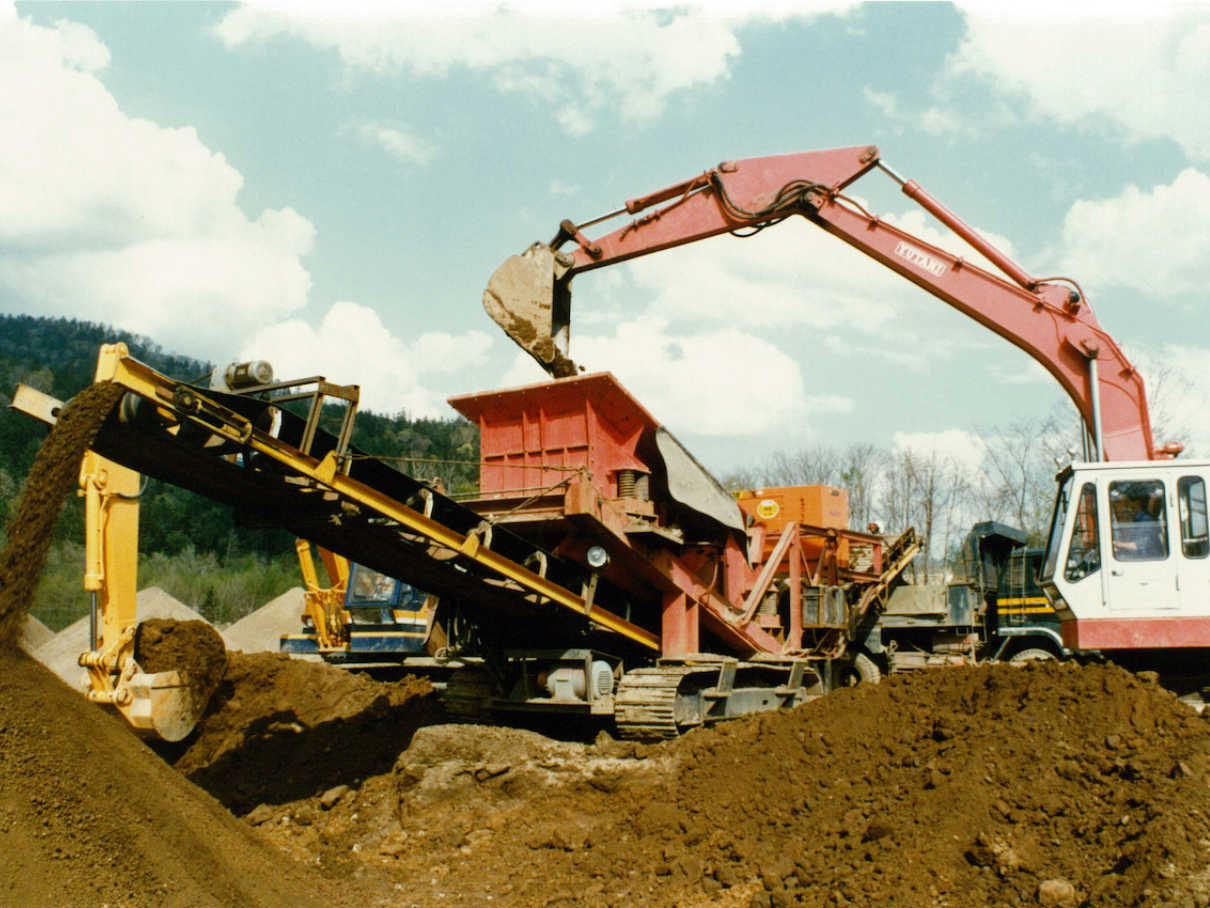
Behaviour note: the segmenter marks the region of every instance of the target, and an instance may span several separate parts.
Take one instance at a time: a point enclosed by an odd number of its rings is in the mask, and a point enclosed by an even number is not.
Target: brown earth
[[[94,385],[81,392],[63,409],[38,454],[7,532],[8,544],[0,558],[0,831],[5,873],[0,876],[0,905],[297,905],[330,903],[335,892],[357,899],[354,889],[332,886],[301,865],[296,866],[146,748],[120,719],[93,705],[16,647],[16,640],[46,554],[63,499],[75,486],[82,454],[123,391],[114,385]]]
[[[0,677],[4,678],[0,706],[0,847],[5,869],[0,876],[0,905],[110,906],[292,905],[327,904],[342,891],[289,859],[142,745],[119,717],[91,704],[24,653],[10,648],[0,650]]]
[[[182,683],[188,687],[197,715],[204,711],[212,695],[224,677],[228,657],[222,638],[212,625],[202,620],[178,621],[167,619],[149,619],[138,623],[134,641],[134,659],[146,673],[176,671],[180,673]]]
[[[345,789],[286,802],[268,798],[246,817],[285,849],[312,860],[334,879],[359,879],[408,905],[530,905],[1037,904],[1042,891],[1057,904],[1210,904],[1210,726],[1163,688],[1112,666],[1039,663],[932,672],[836,693],[794,711],[734,722],[653,747],[600,739],[593,746],[552,741],[526,731],[443,725],[420,730],[389,773],[367,777]]]
[[[286,654],[231,652],[226,673],[194,735],[180,745],[163,749],[177,769],[240,815],[263,803],[287,802],[313,795],[340,784],[356,784],[376,774],[387,773],[418,727],[435,721],[441,716],[428,682],[412,678],[386,684],[326,664],[293,660]]]
[[[179,746],[159,748],[175,769],[137,740],[119,719],[83,699],[12,646],[60,501],[73,485],[80,452],[116,398],[91,388],[68,406],[38,459],[0,561],[0,678],[0,847],[5,855],[0,904],[125,905],[689,905],[886,904],[1209,905],[1210,901],[1210,725],[1149,678],[1109,666],[1048,663],[935,671],[842,691],[793,711],[731,722],[657,747],[600,738],[593,744],[559,742],[518,730],[442,725],[427,684],[411,680],[388,684],[278,655],[233,653],[198,732]],[[166,651],[190,640],[190,632],[162,627],[154,641]],[[200,674],[216,671],[202,653]]]

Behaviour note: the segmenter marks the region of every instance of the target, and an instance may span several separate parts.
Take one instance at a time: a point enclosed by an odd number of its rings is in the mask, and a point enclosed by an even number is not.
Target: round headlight
[[[595,545],[588,548],[586,555],[587,564],[594,569],[600,569],[607,565],[609,561],[609,554],[603,546]]]

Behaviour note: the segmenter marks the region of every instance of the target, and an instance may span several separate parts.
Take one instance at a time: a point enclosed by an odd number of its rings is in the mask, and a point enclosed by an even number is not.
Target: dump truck
[[[964,539],[945,582],[918,582],[914,564],[904,571],[881,609],[867,619],[852,647],[853,676],[860,681],[877,681],[882,675],[945,666],[974,664],[990,660],[1019,662],[1067,657],[1072,654],[1062,643],[1060,622],[1035,579],[1042,562],[1043,549],[1026,547],[1024,531],[995,521],[976,522]]]

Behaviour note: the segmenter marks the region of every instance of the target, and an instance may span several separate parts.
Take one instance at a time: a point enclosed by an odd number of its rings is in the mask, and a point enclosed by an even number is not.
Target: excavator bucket
[[[529,354],[549,373],[557,379],[577,374],[577,366],[567,357],[570,319],[570,295],[567,285],[559,279],[566,269],[560,265],[553,250],[545,244],[535,243],[522,254],[510,257],[493,274],[483,295],[484,308],[510,338]]]
[[[223,640],[215,629],[203,621],[175,621],[163,619],[151,619],[127,627],[114,644],[102,650],[89,651],[80,656],[79,663],[89,671],[89,700],[114,707],[139,735],[173,742],[181,740],[190,734],[203,714],[226,669],[227,655]]]
[[[208,623],[199,620],[181,621],[151,619],[138,623],[135,631],[132,663],[122,676],[131,675],[124,686],[132,695],[132,703],[138,704],[137,719],[133,711],[122,710],[136,728],[148,731],[167,741],[179,740],[189,734],[203,714],[212,695],[221,681],[227,665],[227,651],[221,635]]]
[[[171,742],[179,741],[190,735],[200,718],[201,711],[196,704],[197,699],[192,687],[183,680],[178,671],[148,673],[137,670],[125,683],[124,688],[131,695],[126,703],[117,707],[137,733]]]

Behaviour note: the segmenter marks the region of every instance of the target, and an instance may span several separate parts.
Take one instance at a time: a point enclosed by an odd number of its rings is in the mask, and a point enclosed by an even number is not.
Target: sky
[[[1023,4],[1009,12],[944,4],[805,4],[636,6],[458,2],[435,14],[396,4],[7,4],[0,0],[0,311],[93,320],[148,336],[167,350],[215,362],[266,358],[280,377],[315,375],[362,386],[363,407],[412,416],[452,416],[446,397],[543,380],[545,376],[484,314],[480,296],[495,267],[536,240],[549,241],[564,217],[580,223],[725,160],[874,143],[896,172],[915,180],[1035,275],[1065,274],[1080,282],[1103,325],[1148,378],[1163,437],[1210,457],[1210,337],[1203,304],[1210,268],[1210,6]],[[575,278],[571,356],[592,371],[609,370],[705,464],[720,474],[818,444],[937,447],[978,461],[979,434],[1059,407],[1063,392],[1025,354],[800,218],[748,238],[717,237]],[[849,190],[880,216],[958,253],[963,246],[878,172]]]

